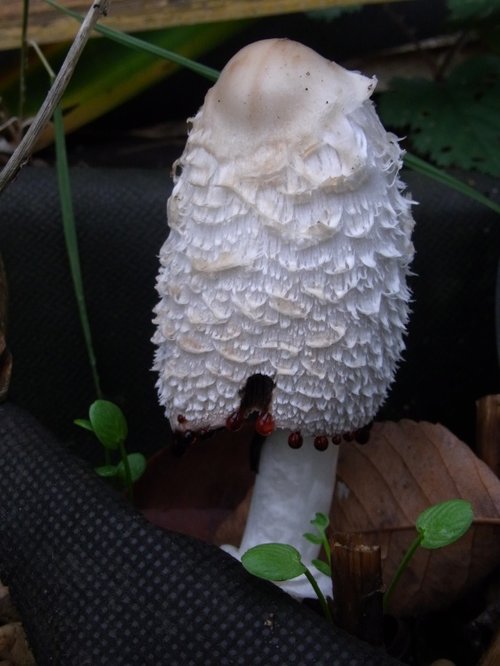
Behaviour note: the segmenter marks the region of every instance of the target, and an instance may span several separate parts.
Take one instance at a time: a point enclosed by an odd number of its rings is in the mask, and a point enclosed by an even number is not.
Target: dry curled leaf
[[[451,498],[464,498],[472,503],[475,519],[471,529],[456,543],[438,550],[419,549],[402,578],[391,602],[391,611],[397,615],[409,615],[443,608],[477,583],[495,568],[500,560],[500,482],[492,472],[467,446],[441,425],[405,420],[398,423],[388,422],[374,425],[369,444],[365,446],[351,445],[342,447],[339,459],[335,499],[332,505],[331,518],[333,529],[342,532],[360,532],[368,545],[381,544],[384,582],[388,583],[407,548],[416,536],[415,521],[419,514],[431,505]]]
[[[10,666],[35,666],[35,662],[32,654],[29,649],[23,628],[19,620],[19,616],[17,611],[13,605],[9,592],[9,588],[0,581],[0,666],[4,664]]]
[[[0,660],[4,660],[13,666],[35,666],[35,662],[32,654],[29,649],[24,631],[20,622],[14,622],[0,626]]]
[[[9,588],[0,581],[0,626],[3,624],[8,623],[14,620],[18,620],[19,618],[18,614],[12,602],[9,591]]]

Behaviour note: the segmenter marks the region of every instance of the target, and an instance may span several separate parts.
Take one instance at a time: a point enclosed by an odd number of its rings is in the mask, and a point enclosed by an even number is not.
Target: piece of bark
[[[492,470],[500,478],[500,395],[488,395],[481,398],[476,402],[477,422],[476,443],[478,455]]]
[[[333,606],[335,623],[365,641],[374,645],[381,645],[383,641],[383,605],[381,555],[379,545],[366,545],[360,535],[335,533],[330,541],[332,558],[332,576],[334,596]]]

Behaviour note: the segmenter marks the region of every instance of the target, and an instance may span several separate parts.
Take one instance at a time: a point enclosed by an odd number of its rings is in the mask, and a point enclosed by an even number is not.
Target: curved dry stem
[[[72,76],[81,54],[93,28],[101,16],[106,15],[109,0],[93,0],[90,8],[70,48],[62,66],[41,107],[23,138],[13,153],[5,167],[0,173],[0,193],[28,160],[39,137],[60,101],[65,90]]]

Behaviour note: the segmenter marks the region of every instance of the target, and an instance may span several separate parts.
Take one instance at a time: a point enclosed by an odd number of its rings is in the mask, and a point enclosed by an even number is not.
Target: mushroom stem
[[[289,431],[277,430],[266,440],[263,446],[245,530],[239,549],[223,546],[225,550],[238,558],[251,547],[264,543],[285,543],[296,547],[301,554],[303,563],[309,568],[312,560],[318,557],[321,547],[306,540],[302,534],[311,530],[310,521],[318,511],[328,515],[333,496],[339,447],[330,445],[325,452],[314,449],[312,437],[305,437],[301,449],[292,449],[288,443]],[[312,588],[305,576],[277,584],[294,596],[302,598],[315,597]],[[331,580],[313,567],[312,572],[323,593],[331,596]]]

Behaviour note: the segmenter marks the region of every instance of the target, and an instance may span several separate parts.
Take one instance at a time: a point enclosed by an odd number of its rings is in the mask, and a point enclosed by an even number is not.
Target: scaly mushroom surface
[[[279,540],[297,546],[308,563],[318,551],[302,537],[316,511],[328,513],[333,494],[338,447],[330,443],[357,431],[359,439],[367,439],[363,427],[370,423],[385,399],[403,349],[409,297],[406,279],[413,254],[411,201],[398,177],[403,155],[395,136],[385,131],[370,99],[377,80],[346,70],[299,43],[284,39],[269,39],[246,46],[230,60],[193,119],[185,150],[176,164],[175,186],[168,202],[169,237],[161,249],[157,288],[161,298],[156,308],[155,359],[160,400],[173,427],[189,434],[226,425],[234,430],[254,413],[256,431],[266,436],[246,529],[238,554],[259,543]],[[300,595],[311,592],[299,581],[286,588]]]

